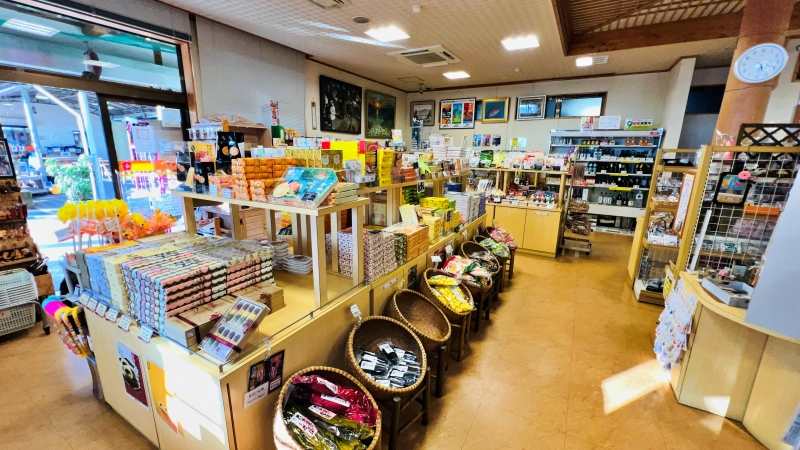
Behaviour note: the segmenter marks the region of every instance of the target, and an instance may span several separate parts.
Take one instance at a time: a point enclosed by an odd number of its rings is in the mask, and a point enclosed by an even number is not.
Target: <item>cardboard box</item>
[[[166,319],[164,327],[164,332],[165,336],[195,351],[198,351],[198,345],[220,318],[233,304],[228,300],[223,298],[205,304],[191,310]]]
[[[228,297],[232,299],[242,297],[255,302],[266,304],[270,309],[269,315],[281,309],[285,306],[283,288],[267,282],[262,282],[242,290],[231,293]]]

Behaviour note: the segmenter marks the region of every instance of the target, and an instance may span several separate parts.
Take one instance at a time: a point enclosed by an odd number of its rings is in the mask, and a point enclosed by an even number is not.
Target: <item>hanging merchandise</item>
[[[696,300],[694,296],[689,294],[681,279],[667,298],[656,329],[656,337],[654,345],[654,349],[657,359],[662,366],[668,370],[676,366],[680,360],[681,352],[687,350],[687,337],[692,327],[692,319],[696,306]]]
[[[58,328],[58,334],[64,344],[77,356],[84,358],[92,354],[89,346],[88,337],[88,330],[84,327],[85,317],[83,317],[83,308],[79,306],[75,307],[70,307],[63,303],[59,296],[51,296],[46,299],[42,303],[44,311],[53,319]]]

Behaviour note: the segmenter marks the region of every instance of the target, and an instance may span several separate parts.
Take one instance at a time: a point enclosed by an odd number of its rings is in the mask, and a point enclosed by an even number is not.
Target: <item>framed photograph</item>
[[[505,98],[483,99],[483,116],[482,123],[495,123],[508,122],[509,109],[510,97]]]
[[[478,100],[477,102],[476,100],[475,113],[475,120],[478,121],[482,121],[482,117],[483,107],[482,109],[483,104],[482,100]]]
[[[546,100],[546,96],[542,95],[536,96],[520,96],[517,100],[517,107],[516,120],[519,121],[544,119]]]
[[[9,178],[13,179],[16,178],[15,170],[6,138],[0,138],[0,179],[5,178]]]
[[[366,100],[366,125],[365,136],[368,138],[392,138],[392,131],[395,127],[396,97],[374,91],[366,90],[365,96]]]
[[[436,108],[436,102],[434,99],[429,101],[421,101],[411,102],[410,107],[411,120],[409,120],[413,124],[414,119],[423,121],[423,126],[431,126],[435,125],[435,116],[434,111]]]
[[[725,173],[721,173],[716,189],[714,199],[714,203],[724,205],[736,206],[741,205],[745,202],[749,188],[750,183],[746,180],[740,179],[736,173],[730,172]]]
[[[475,98],[467,98],[463,99],[456,99],[440,100],[439,129],[474,129],[475,123]]]
[[[352,134],[361,134],[362,120],[362,88],[358,86],[320,75],[320,127],[321,131]]]

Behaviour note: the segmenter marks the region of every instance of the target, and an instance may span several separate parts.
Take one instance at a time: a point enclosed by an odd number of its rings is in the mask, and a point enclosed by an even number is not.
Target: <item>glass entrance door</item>
[[[176,166],[177,152],[183,150],[187,140],[188,111],[184,106],[159,104],[151,102],[120,98],[114,98],[98,95],[101,107],[114,182],[114,187],[118,198],[125,200],[133,211],[146,215],[157,209],[176,215],[182,215],[182,207],[168,191],[177,187]]]

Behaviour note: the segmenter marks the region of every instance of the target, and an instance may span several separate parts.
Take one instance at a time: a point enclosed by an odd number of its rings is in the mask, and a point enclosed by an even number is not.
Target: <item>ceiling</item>
[[[736,38],[725,38],[603,53],[610,56],[607,65],[578,68],[574,56],[565,56],[561,34],[554,10],[554,0],[505,0],[458,2],[439,0],[355,0],[343,7],[325,10],[305,0],[227,0],[223,9],[218,0],[161,0],[166,3],[296,49],[319,61],[408,92],[419,91],[419,77],[425,86],[438,89],[455,87],[608,74],[630,73],[667,70],[681,57],[698,56],[698,67],[730,65]],[[386,54],[391,51],[441,45],[463,61],[449,66],[419,68],[407,66]],[[394,24],[411,38],[386,44],[371,39],[364,31]],[[500,44],[503,39],[534,34],[540,42],[540,48],[508,51]],[[449,80],[442,73],[457,70],[469,72],[471,79]],[[364,26],[350,20],[357,15],[369,17],[372,21]],[[646,0],[612,0],[616,3],[641,3]],[[412,11],[413,5],[421,5],[421,12],[417,14]],[[600,0],[580,0],[591,3]],[[411,81],[400,80],[411,76]]]

